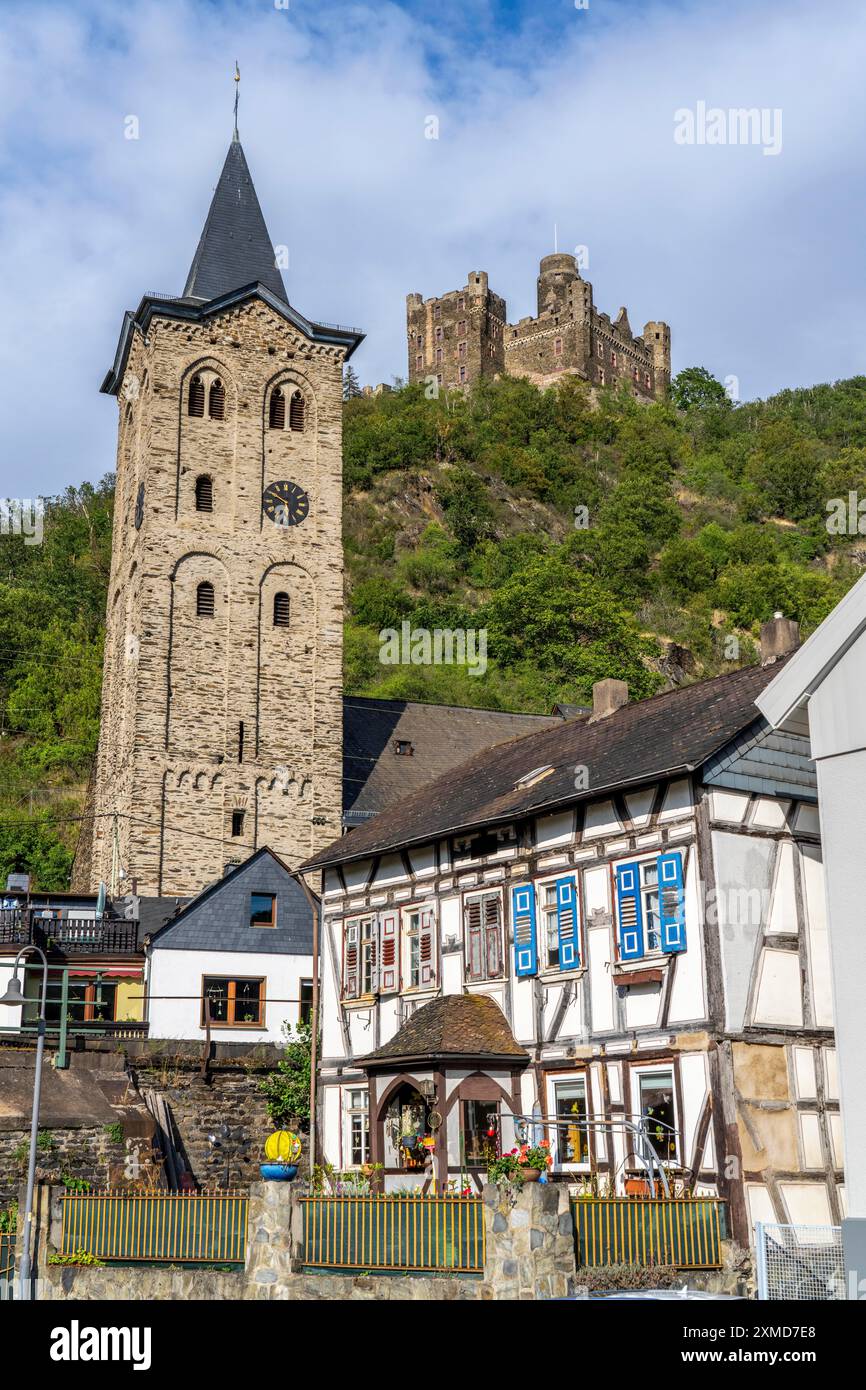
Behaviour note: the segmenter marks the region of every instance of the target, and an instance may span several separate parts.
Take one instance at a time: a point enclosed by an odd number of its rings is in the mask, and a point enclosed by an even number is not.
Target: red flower
[[[540,1141],[539,1147],[544,1148],[549,1148],[550,1145],[548,1140],[545,1139]]]

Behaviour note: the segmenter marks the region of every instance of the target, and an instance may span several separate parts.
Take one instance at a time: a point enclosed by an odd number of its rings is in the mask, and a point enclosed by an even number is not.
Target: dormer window
[[[285,397],[283,391],[278,387],[273,390],[270,398],[269,411],[269,428],[281,430],[285,429]]]
[[[196,479],[195,490],[195,503],[197,512],[213,512],[213,479],[205,474]]]
[[[300,391],[296,390],[291,397],[290,405],[289,418],[290,428],[292,431],[303,432],[305,425],[305,401],[303,396]]]
[[[190,380],[188,399],[188,412],[189,416],[204,417],[205,389],[200,376],[196,375]]]
[[[290,601],[288,593],[284,592],[279,592],[274,596],[273,613],[273,626],[289,627],[290,623]]]
[[[209,417],[213,419],[222,421],[225,417],[225,389],[220,379],[216,377],[209,388]]]
[[[215,614],[215,591],[212,583],[205,581],[198,585],[196,593],[196,617],[214,618]]]

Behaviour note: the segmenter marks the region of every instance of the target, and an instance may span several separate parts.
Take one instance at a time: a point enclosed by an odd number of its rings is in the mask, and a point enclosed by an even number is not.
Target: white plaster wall
[[[300,1003],[276,1001],[300,999],[300,979],[313,979],[312,956],[238,952],[161,950],[154,949],[149,959],[149,1034],[150,1038],[201,1040],[206,1035],[201,1023],[201,993],[203,976],[264,978],[265,1022],[264,1027],[211,1027],[214,1040],[248,1043],[261,1042],[283,1043],[284,1035],[282,1026],[285,1019],[294,1029],[299,1019]]]
[[[809,948],[809,954],[814,1020],[817,1026],[832,1027],[834,1023],[831,961],[826,909],[826,899],[823,868],[820,847],[805,846],[802,851],[801,858]]]
[[[665,794],[659,819],[667,821],[692,809],[693,803],[691,788],[688,779],[684,779],[671,783]]]
[[[572,841],[574,830],[574,821],[573,812],[569,811],[538,818],[536,822],[536,844],[539,849],[549,848],[568,844]]]
[[[614,1026],[614,988],[609,967],[612,953],[610,928],[605,927],[589,929],[586,934],[589,963],[589,972],[591,996],[591,1014],[594,1033],[612,1030]]]
[[[681,1159],[689,1165],[692,1160],[697,1128],[708,1090],[708,1079],[706,1055],[702,1053],[687,1053],[680,1056],[680,1074],[683,1099],[683,1114],[680,1120],[683,1150]]]
[[[671,966],[674,970],[668,1019],[670,1024],[704,1019],[707,1013],[704,975],[702,907],[700,900],[697,854],[693,848],[686,858],[685,874],[686,950],[672,958]]]
[[[803,1016],[799,955],[792,951],[782,951],[763,948],[759,968],[757,995],[754,1010],[754,1023],[759,1024],[784,1024],[802,1026]]]

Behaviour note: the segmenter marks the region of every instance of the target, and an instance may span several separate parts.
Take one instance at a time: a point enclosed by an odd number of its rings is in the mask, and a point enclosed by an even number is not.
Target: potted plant
[[[540,1178],[553,1164],[549,1141],[541,1140],[537,1145],[521,1144],[517,1155],[519,1163],[523,1171],[524,1181],[537,1182]]]
[[[298,1161],[301,1151],[301,1140],[290,1131],[283,1130],[272,1133],[265,1144],[265,1156],[268,1161],[260,1165],[261,1177],[271,1181],[291,1181],[296,1177],[298,1170]]]

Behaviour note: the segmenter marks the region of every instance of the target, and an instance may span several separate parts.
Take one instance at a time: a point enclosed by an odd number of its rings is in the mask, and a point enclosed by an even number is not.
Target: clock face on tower
[[[309,499],[307,493],[298,485],[289,481],[279,481],[269,484],[263,494],[263,511],[277,526],[292,526],[301,524],[309,515]]]

